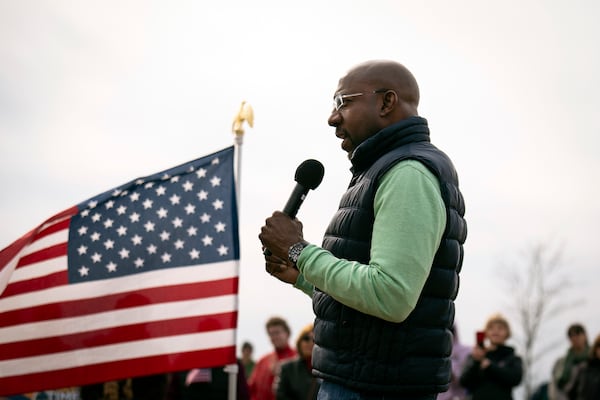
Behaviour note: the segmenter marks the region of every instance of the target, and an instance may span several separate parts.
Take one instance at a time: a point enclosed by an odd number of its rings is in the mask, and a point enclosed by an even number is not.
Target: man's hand
[[[283,282],[291,284],[295,284],[299,275],[299,271],[290,261],[284,260],[276,256],[272,255],[270,256],[266,256],[265,259],[266,271],[271,275]]]
[[[261,228],[261,232],[259,238],[265,248],[271,252],[271,255],[277,256],[281,260],[288,261],[288,252],[291,245],[303,240],[302,224],[298,219],[293,219],[281,212],[275,211],[272,216],[266,219],[265,225]],[[269,255],[265,257],[268,259]]]

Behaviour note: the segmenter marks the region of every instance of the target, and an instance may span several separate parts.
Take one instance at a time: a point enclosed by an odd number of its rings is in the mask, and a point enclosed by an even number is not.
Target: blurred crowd
[[[296,336],[295,346],[290,345],[291,331],[286,319],[274,316],[265,323],[265,330],[274,349],[255,361],[253,357],[253,345],[249,342],[244,342],[237,363],[236,400],[316,400],[320,381],[312,375],[311,355],[314,344],[313,325],[308,323]],[[512,400],[514,389],[521,383],[524,373],[523,359],[507,342],[511,335],[511,328],[507,319],[501,314],[493,314],[485,321],[481,331],[476,333],[476,342],[474,346],[466,346],[459,339],[457,330],[453,326],[452,375],[449,391],[438,394],[438,400]],[[59,390],[27,394],[0,399],[21,400],[206,400],[227,399],[230,373],[225,366],[211,368],[195,369],[173,373],[140,377]],[[567,327],[566,333],[569,343],[568,351],[554,362],[551,376],[536,388],[529,400],[600,400],[600,334],[590,345],[586,329],[582,324],[574,323]]]

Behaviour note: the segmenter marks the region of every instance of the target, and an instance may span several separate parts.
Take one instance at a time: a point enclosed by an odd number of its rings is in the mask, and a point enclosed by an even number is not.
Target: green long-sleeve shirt
[[[414,308],[427,278],[446,225],[446,209],[441,196],[438,179],[419,161],[407,160],[397,164],[383,176],[375,196],[374,207],[375,217],[369,265],[334,257],[329,251],[315,245],[309,245],[301,253],[297,264],[300,274],[295,286],[310,295],[315,286],[342,303],[361,312],[394,322],[400,322],[407,318]]]

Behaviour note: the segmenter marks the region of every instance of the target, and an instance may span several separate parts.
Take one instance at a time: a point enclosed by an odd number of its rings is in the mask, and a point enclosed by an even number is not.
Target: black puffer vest
[[[332,297],[316,288],[313,295],[313,306],[316,317],[314,330],[316,341],[313,353],[313,368],[317,376],[357,390],[371,393],[420,394],[434,393],[447,390],[451,375],[450,357],[452,346],[450,329],[454,318],[454,305],[459,283],[458,276],[463,260],[463,244],[466,237],[466,223],[464,219],[464,202],[458,187],[458,178],[450,159],[430,143],[427,121],[419,117],[411,117],[384,129],[365,141],[356,149],[352,158],[352,180],[324,236],[323,247],[331,251],[337,257],[369,264],[370,243],[374,221],[373,203],[380,179],[389,169],[402,160],[412,159],[421,162],[438,178],[447,215],[447,224],[430,272],[416,307],[406,320],[400,323],[393,323],[359,312],[336,301]]]

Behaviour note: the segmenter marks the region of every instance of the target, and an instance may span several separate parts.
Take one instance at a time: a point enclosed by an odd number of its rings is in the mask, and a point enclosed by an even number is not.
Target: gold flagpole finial
[[[242,136],[244,133],[243,123],[246,121],[250,127],[253,127],[253,122],[254,116],[252,107],[246,101],[242,101],[240,108],[238,112],[233,121],[232,128],[232,132],[237,136]]]

